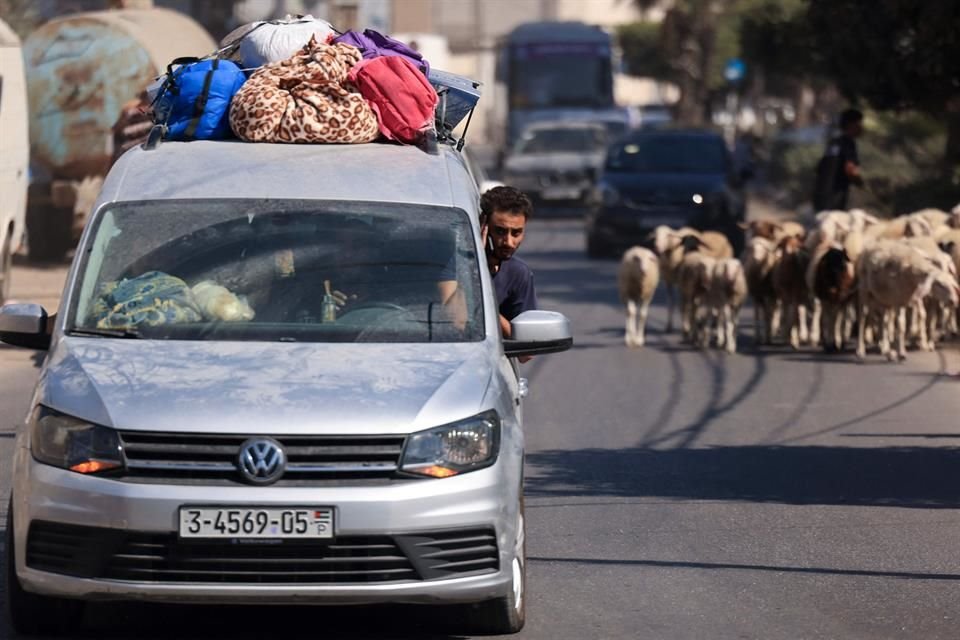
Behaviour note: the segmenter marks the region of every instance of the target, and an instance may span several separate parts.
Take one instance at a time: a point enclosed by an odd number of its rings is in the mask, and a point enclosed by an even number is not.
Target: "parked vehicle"
[[[0,305],[9,298],[13,255],[20,246],[24,235],[27,191],[29,172],[28,114],[26,88],[20,40],[9,26],[0,19],[0,195],[0,288]]]
[[[701,230],[715,230],[726,234],[738,256],[743,246],[743,232],[737,225],[745,219],[744,176],[737,174],[723,138],[715,132],[687,130],[636,131],[609,147],[601,176],[596,187],[586,224],[587,251],[590,256],[616,255],[633,245],[644,243],[657,225],[688,226]]]
[[[584,204],[592,189],[603,161],[608,129],[603,124],[584,122],[545,122],[534,124],[528,127],[507,156],[504,163],[504,181],[528,194],[536,201],[552,203]]]
[[[481,244],[477,188],[460,155],[445,144],[434,154],[395,145],[283,145],[196,141],[130,149],[112,168],[83,235],[56,319],[34,304],[9,305],[0,310],[0,337],[10,344],[49,349],[28,416],[17,430],[13,488],[6,532],[8,618],[20,633],[76,628],[85,600],[327,604],[392,602],[464,604],[461,621],[468,632],[507,633],[521,629],[525,615],[522,397],[525,393],[514,357],[564,350],[572,343],[569,324],[561,314],[532,310],[513,319],[513,340],[501,338],[495,294]],[[442,304],[437,283],[456,280],[456,303]]]
[[[26,38],[23,46],[30,106],[30,149],[33,172],[29,193],[27,221],[30,257],[40,260],[59,260],[75,245],[113,157],[113,128],[125,103],[136,98],[154,78],[166,71],[167,63],[177,57],[208,54],[216,48],[215,41],[189,16],[169,9],[155,8],[74,13],[45,23]]]
[[[546,22],[521,23],[498,46],[497,81],[502,84],[506,99],[502,116],[501,137],[496,141],[502,150],[512,148],[525,130],[534,122],[568,120],[606,122],[611,129],[621,131],[629,125],[629,114],[627,108],[616,105],[613,92],[612,36],[599,27],[577,22]]]

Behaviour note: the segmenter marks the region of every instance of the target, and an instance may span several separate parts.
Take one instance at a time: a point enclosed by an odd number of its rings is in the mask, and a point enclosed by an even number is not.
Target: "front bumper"
[[[136,484],[85,476],[35,462],[26,450],[19,450],[20,462],[14,495],[16,569],[21,583],[30,592],[91,600],[137,600],[204,603],[331,604],[476,602],[503,596],[511,590],[511,568],[517,531],[519,478],[510,472],[521,465],[502,456],[493,467],[452,478],[414,481],[374,486],[255,487],[154,484]],[[238,581],[220,576],[207,580],[190,577],[187,582],[160,578],[167,569],[166,560],[140,561],[146,579],[114,579],[106,569],[88,570],[89,575],[76,575],[76,571],[55,572],[36,557],[36,538],[28,564],[28,532],[44,526],[86,527],[93,532],[112,530],[122,535],[163,538],[176,547],[179,508],[184,505],[332,506],[335,510],[335,541],[370,537],[420,540],[446,531],[488,530],[494,555],[486,569],[438,578],[428,576],[369,582],[340,579],[334,583],[299,579],[264,582],[254,576]],[[193,545],[186,561],[204,561]],[[117,555],[128,560],[128,549]],[[231,549],[224,542],[219,549]]]

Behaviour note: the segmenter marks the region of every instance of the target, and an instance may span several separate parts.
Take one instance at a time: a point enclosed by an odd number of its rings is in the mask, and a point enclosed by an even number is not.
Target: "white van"
[[[0,194],[4,194],[0,201],[0,305],[9,297],[12,256],[19,247],[23,238],[27,195],[29,151],[27,94],[20,40],[9,26],[0,19]]]

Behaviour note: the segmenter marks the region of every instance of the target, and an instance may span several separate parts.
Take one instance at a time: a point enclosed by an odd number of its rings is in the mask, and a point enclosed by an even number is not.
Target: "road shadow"
[[[810,505],[847,505],[919,508],[960,508],[960,447],[905,447],[871,448],[806,446],[734,446],[702,449],[668,449],[636,448],[615,450],[593,449],[571,451],[555,450],[528,454],[527,494],[531,496],[571,496],[575,495],[713,500]]]

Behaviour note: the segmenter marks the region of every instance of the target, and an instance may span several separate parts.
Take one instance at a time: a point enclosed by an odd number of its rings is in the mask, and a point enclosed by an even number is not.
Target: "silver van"
[[[518,632],[525,620],[522,398],[525,392],[514,357],[563,351],[573,343],[568,321],[561,314],[531,310],[513,320],[513,339],[501,339],[495,296],[480,240],[477,187],[457,151],[442,145],[435,154],[393,145],[303,146],[198,141],[132,149],[111,169],[79,245],[56,316],[34,304],[11,304],[0,310],[0,338],[11,344],[48,350],[29,413],[17,433],[12,494],[7,527],[8,613],[15,629],[27,634],[76,628],[85,600],[139,600],[208,603],[442,603],[463,605],[464,632]]]

